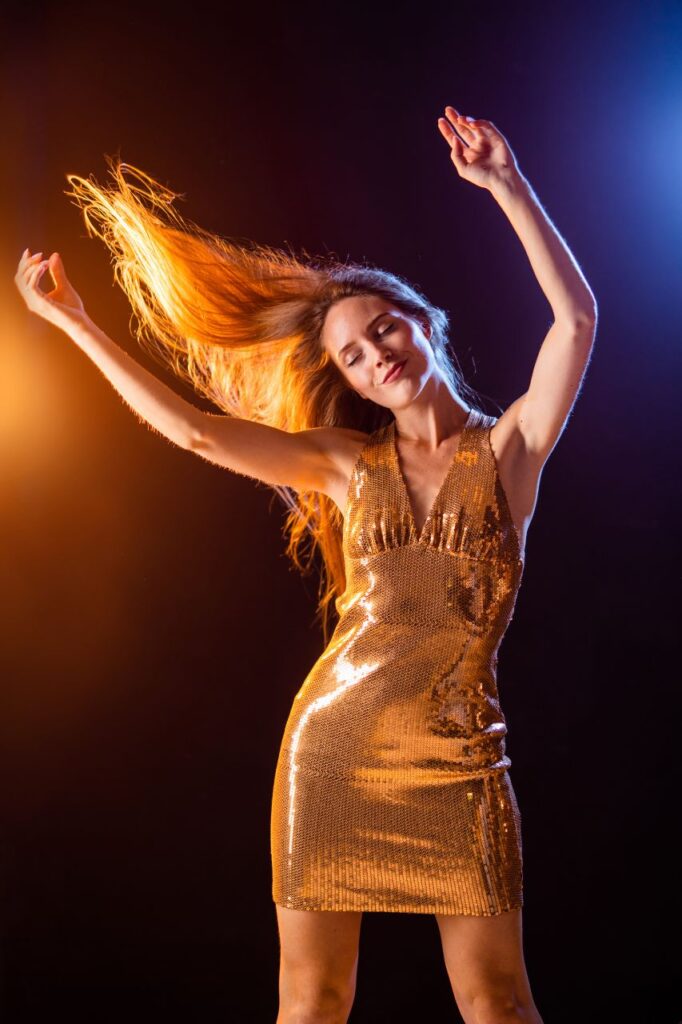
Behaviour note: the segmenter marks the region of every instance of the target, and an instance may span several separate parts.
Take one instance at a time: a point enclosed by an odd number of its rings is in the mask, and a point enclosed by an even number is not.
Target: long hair
[[[321,342],[321,331],[330,305],[345,297],[374,294],[396,305],[404,314],[431,325],[430,342],[438,368],[452,393],[461,395],[475,407],[479,396],[465,383],[456,357],[447,345],[448,316],[399,275],[366,264],[342,262],[330,257],[297,256],[263,244],[236,242],[206,230],[178,213],[172,202],[183,195],[169,190],[137,167],[106,156],[113,184],[102,187],[93,179],[67,173],[72,195],[82,212],[89,235],[101,238],[111,251],[115,277],[132,305],[131,329],[143,348],[227,414],[294,432],[327,425],[372,433],[393,419],[391,411],[361,397],[349,385]],[[288,510],[283,530],[289,535],[286,553],[300,572],[309,573],[317,551],[322,555],[317,611],[327,643],[330,608],[346,587],[342,543],[343,515],[333,500],[320,492],[271,485]]]

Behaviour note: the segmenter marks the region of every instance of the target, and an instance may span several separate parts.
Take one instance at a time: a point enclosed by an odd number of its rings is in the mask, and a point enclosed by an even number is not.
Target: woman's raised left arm
[[[528,389],[505,413],[515,420],[514,426],[522,435],[526,450],[544,462],[561,434],[577,396],[591,353],[597,325],[597,303],[570,250],[543,209],[532,188],[519,169],[515,156],[505,138],[490,121],[463,118],[453,107],[446,107],[447,118],[440,118],[437,124],[451,148],[451,159],[461,177],[489,191],[504,211],[522,243],[537,279],[553,311],[554,319],[537,356]],[[464,142],[458,137],[452,125],[456,127]]]

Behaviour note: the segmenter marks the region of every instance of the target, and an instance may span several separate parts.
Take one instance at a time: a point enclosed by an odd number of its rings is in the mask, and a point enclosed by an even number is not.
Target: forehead
[[[322,344],[333,353],[338,353],[343,346],[360,336],[371,320],[381,313],[393,313],[399,315],[399,311],[396,306],[383,298],[375,295],[365,295],[347,297],[339,300],[331,306],[326,316],[322,331]]]

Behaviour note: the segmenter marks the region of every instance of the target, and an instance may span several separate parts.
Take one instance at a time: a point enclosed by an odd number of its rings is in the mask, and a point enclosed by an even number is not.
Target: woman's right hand
[[[22,253],[14,280],[16,285],[29,310],[61,328],[65,328],[70,320],[82,317],[85,312],[82,300],[67,278],[60,255],[55,252],[46,260],[40,260],[42,252],[31,255],[28,248]],[[55,286],[50,292],[44,292],[39,286],[39,281],[48,266]]]

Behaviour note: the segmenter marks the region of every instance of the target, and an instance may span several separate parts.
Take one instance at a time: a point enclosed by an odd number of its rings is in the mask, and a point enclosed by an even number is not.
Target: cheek
[[[414,357],[416,362],[422,370],[426,370],[434,364],[434,355],[432,350],[428,347],[425,348],[418,344],[414,346]]]
[[[340,368],[339,372],[346,387],[356,391],[360,391],[364,389],[366,385],[362,378],[362,375],[356,373],[353,368]]]

